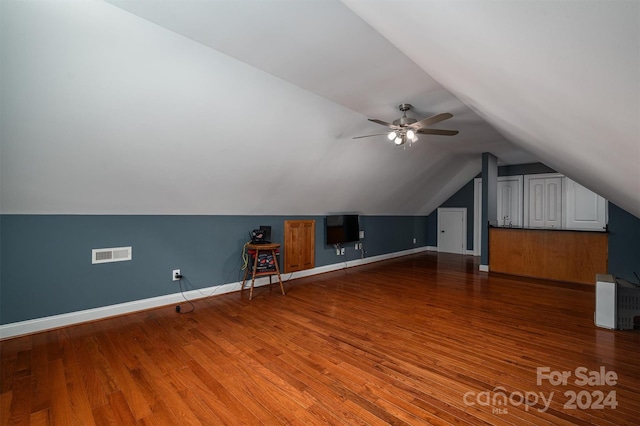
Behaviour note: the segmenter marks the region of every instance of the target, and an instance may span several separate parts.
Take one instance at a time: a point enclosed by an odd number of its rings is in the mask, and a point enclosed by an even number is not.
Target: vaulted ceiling
[[[542,161],[640,217],[640,10],[638,2],[440,1],[193,1],[109,0],[105,2],[2,2],[2,139],[0,208],[4,213],[319,214],[348,211],[366,214],[428,214],[480,171],[481,152],[493,152],[503,165]],[[455,117],[433,127],[459,130],[457,137],[423,136],[407,149],[397,148],[383,136],[353,140],[354,136],[385,132],[385,128],[366,120],[371,117],[390,122],[400,116],[399,103],[413,104],[409,115],[419,119],[447,111]]]

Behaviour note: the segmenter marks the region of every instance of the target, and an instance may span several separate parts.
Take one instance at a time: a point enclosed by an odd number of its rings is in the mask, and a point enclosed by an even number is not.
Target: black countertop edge
[[[525,231],[548,231],[571,232],[579,232],[602,233],[609,233],[608,227],[605,229],[574,229],[552,228],[544,228],[526,227],[494,226],[490,225],[489,228],[492,229],[522,230]]]

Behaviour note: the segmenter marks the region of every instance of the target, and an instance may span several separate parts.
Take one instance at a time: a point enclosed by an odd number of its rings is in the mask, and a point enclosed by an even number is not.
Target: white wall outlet
[[[357,250],[359,247],[358,248],[359,244],[360,243],[355,243],[355,249]]]
[[[416,244],[417,241],[416,238],[413,238],[413,244]]]
[[[336,248],[336,255],[340,255],[340,249],[338,248]]]
[[[362,239],[364,238],[364,230],[360,230],[359,233],[359,238]]]
[[[172,272],[172,281],[178,281],[180,280],[179,276],[181,276],[181,274],[180,269],[174,269]]]
[[[345,253],[345,248],[341,248],[340,252],[342,252],[339,254],[344,255]]]

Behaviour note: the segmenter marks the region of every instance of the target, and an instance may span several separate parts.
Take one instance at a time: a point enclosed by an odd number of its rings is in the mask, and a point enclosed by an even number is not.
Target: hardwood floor
[[[287,295],[282,297],[277,286],[256,288],[251,302],[247,291],[196,301],[194,313],[177,314],[172,306],[2,341],[0,425],[165,425],[202,424],[206,425],[435,424],[558,424],[636,425],[640,416],[640,333],[636,331],[609,331],[593,326],[594,288],[478,273],[473,258],[429,252],[287,282]],[[582,367],[591,378],[604,367],[609,373],[609,384],[581,385]],[[563,371],[571,372],[566,384],[537,379],[537,367],[547,367],[552,380]],[[575,393],[574,409],[566,406]]]

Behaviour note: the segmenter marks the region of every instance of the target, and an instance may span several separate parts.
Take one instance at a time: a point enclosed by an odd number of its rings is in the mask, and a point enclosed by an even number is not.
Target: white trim
[[[438,251],[438,247],[436,246],[427,246],[426,249],[428,251],[433,251],[437,252]],[[474,250],[465,250],[467,251],[463,254],[467,255],[476,256],[476,255]]]
[[[0,327],[0,339],[4,339],[48,330],[62,327],[111,317],[164,306],[182,303],[184,299],[181,293],[172,294],[91,309],[56,315],[2,325]],[[290,279],[300,278],[380,261],[427,251],[429,247],[425,246],[361,259],[351,260],[292,273]],[[241,289],[242,282],[234,282],[185,292],[184,296],[191,301],[238,291]],[[261,286],[269,284],[269,277],[257,278],[254,286]],[[285,278],[285,274],[281,275]]]
[[[479,271],[482,272],[489,272],[489,265],[481,265],[483,264],[479,265]]]
[[[481,245],[482,223],[482,178],[475,178],[474,181],[474,234],[473,238],[474,256],[481,256]]]

